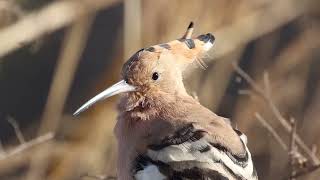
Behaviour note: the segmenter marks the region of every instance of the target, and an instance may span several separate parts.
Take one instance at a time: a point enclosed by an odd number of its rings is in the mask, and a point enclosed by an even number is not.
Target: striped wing
[[[170,136],[165,138],[160,144],[150,145],[147,153],[136,158],[133,171],[135,179],[140,180],[150,180],[148,179],[159,180],[171,179],[178,180],[196,180],[194,179],[217,180],[237,179],[246,180],[256,180],[257,176],[252,162],[251,155],[247,147],[247,137],[239,131],[235,130],[239,136],[246,152],[243,156],[234,155],[221,145],[210,142],[209,134],[205,131],[197,128],[192,124],[188,124],[188,125],[180,129]]]

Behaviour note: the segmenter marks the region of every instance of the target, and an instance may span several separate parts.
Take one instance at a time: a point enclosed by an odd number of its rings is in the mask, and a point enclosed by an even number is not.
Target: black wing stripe
[[[232,129],[238,134],[236,135],[240,136],[244,134],[240,131],[234,128]]]
[[[245,180],[245,178],[244,178],[240,175],[233,172],[232,169],[229,168],[224,162],[220,161],[219,161],[223,166],[226,171],[229,172],[230,176],[231,174],[235,179],[240,180]]]
[[[157,151],[172,145],[178,145],[188,141],[196,141],[200,139],[204,136],[206,132],[201,130],[196,130],[193,125],[192,123],[191,123],[180,129],[175,132],[174,134],[163,139],[160,144],[151,145],[147,146],[152,150],[153,150]]]
[[[139,171],[143,170],[148,164],[152,164],[157,166],[160,172],[168,178],[166,179],[173,180],[182,180],[186,179],[191,180],[205,180],[209,179],[214,180],[227,180],[229,179],[219,172],[218,171],[205,168],[193,167],[184,169],[180,171],[176,170],[175,170],[168,164],[158,161],[153,160],[149,157],[140,155],[141,156],[137,157],[133,174],[134,175]],[[238,177],[232,174],[230,174],[236,177]],[[185,163],[183,162],[178,162],[181,163]]]
[[[192,123],[191,123],[187,125],[178,130],[172,135],[165,138],[164,138],[160,144],[148,145],[149,149],[156,151],[158,151],[169,146],[174,145],[178,145],[188,141],[190,141],[194,142],[200,140],[206,133],[205,131],[201,130],[196,130],[193,125]],[[225,147],[220,144],[211,142],[210,145],[227,154],[229,158],[233,160],[234,162],[243,167],[247,166],[248,159],[248,155],[247,151],[244,155],[237,155],[230,153],[230,151]],[[210,146],[203,150],[202,148],[200,151],[206,152],[210,150]],[[240,131],[236,130],[235,131],[239,136],[243,134]]]
[[[232,178],[242,180],[246,180],[250,175],[252,179],[257,179],[257,177],[255,169],[251,169],[253,166],[250,153],[247,149],[246,144],[246,140],[243,139],[244,134],[235,129],[236,132],[241,140],[243,146],[246,150],[244,154],[237,155],[231,153],[224,145],[217,143],[209,142],[205,135],[207,135],[206,131],[195,128],[194,124],[191,123],[179,129],[171,135],[166,137],[158,144],[150,145],[147,155],[144,155],[144,162],[148,162],[156,166],[161,173],[169,179],[173,179],[177,180],[182,179],[223,179]],[[192,160],[192,156],[195,157],[199,156],[210,159],[221,168],[218,169],[213,166],[209,168],[203,165],[201,161]],[[145,168],[147,164],[142,162],[135,165],[135,173]],[[191,156],[181,157],[180,150],[185,151],[186,149]],[[239,168],[239,167],[243,168],[243,173]],[[178,145],[174,147],[169,147],[173,145]]]
[[[241,156],[235,155],[231,153],[223,146],[217,143],[208,143],[220,151],[224,152],[233,162],[243,167],[247,167],[246,166],[248,163],[248,153],[246,152],[244,156]]]
[[[210,151],[211,147],[208,145],[203,148],[198,150],[200,151],[198,152],[204,153]]]

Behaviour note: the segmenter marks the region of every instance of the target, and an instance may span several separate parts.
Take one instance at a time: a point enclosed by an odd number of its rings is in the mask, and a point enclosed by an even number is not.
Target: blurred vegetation
[[[30,179],[30,164],[35,164],[35,153],[43,155],[48,167],[44,169],[46,179],[79,179],[84,174],[102,174],[115,175],[116,151],[116,144],[113,134],[113,128],[116,121],[116,97],[92,107],[79,117],[74,117],[70,114],[88,99],[118,80],[121,66],[125,60],[124,54],[133,54],[135,50],[179,38],[191,20],[195,22],[195,34],[211,32],[216,36],[216,45],[206,61],[209,67],[205,71],[195,68],[185,82],[190,93],[196,93],[201,103],[218,114],[232,119],[233,123],[248,136],[249,145],[260,179],[283,179],[289,176],[289,155],[270,134],[268,130],[258,122],[255,113],[261,114],[289,146],[290,133],[286,132],[268,105],[235,70],[231,63],[236,63],[251,76],[258,86],[264,88],[264,75],[266,71],[269,75],[271,96],[274,103],[285,119],[296,118],[297,133],[316,155],[320,157],[316,150],[319,145],[320,113],[320,33],[319,28],[320,8],[318,0],[299,1],[295,0],[239,0],[196,0],[182,1],[129,0],[112,3],[96,13],[86,14],[91,24],[86,42],[80,58],[70,87],[66,88],[67,96],[62,102],[63,111],[57,115],[57,128],[52,129],[55,133],[55,140],[38,145],[11,157],[2,159],[0,145],[0,179]],[[70,52],[71,58],[73,50],[65,48],[72,30],[83,17],[74,18],[75,24],[65,23],[63,28],[46,33],[32,41],[24,43],[12,52],[0,57],[0,140],[6,153],[20,145],[14,130],[8,121],[8,117],[16,119],[27,142],[39,136],[38,132],[43,123],[44,111],[50,109],[47,102],[52,86],[63,52]],[[39,10],[60,2],[98,3],[104,0],[80,1],[24,0],[0,0],[0,34],[25,18],[31,13],[36,14]],[[300,177],[298,179],[316,180],[320,175],[320,169]],[[31,33],[26,25],[21,33]],[[15,37],[6,37],[8,42],[12,39],[19,38],[18,33]],[[74,73],[66,73],[64,77],[72,77]],[[50,108],[61,108],[54,105]],[[140,6],[132,5],[138,2]],[[80,9],[72,9],[76,12]],[[50,151],[44,151],[49,147]]]

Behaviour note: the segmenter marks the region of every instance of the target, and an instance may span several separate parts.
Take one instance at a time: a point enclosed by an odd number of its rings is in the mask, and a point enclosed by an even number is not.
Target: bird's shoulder
[[[176,103],[177,109],[184,109],[184,113],[175,113],[170,116],[165,116],[158,119],[158,118],[150,122],[149,126],[150,128],[149,132],[150,138],[149,144],[160,144],[164,145],[173,142],[183,142],[187,139],[194,138],[189,136],[198,136],[202,135],[206,141],[210,142],[210,143],[225,149],[232,154],[240,157],[244,157],[246,153],[246,150],[242,142],[238,133],[234,129],[231,124],[229,119],[219,116],[214,113],[208,109],[199,104],[193,103],[182,103],[177,105]]]
[[[189,103],[185,103],[177,104],[177,106],[183,106],[186,112],[183,117],[177,117],[175,120],[171,121],[173,124],[177,123],[181,118],[182,123],[177,126],[177,130],[178,129],[189,123],[193,123],[195,129],[202,129],[207,133],[206,136],[212,143],[218,144],[224,147],[229,151],[234,154],[240,156],[245,154],[245,149],[241,141],[239,136],[232,126],[230,119],[220,116],[216,114],[210,110],[199,103],[195,103],[194,100],[189,100]]]

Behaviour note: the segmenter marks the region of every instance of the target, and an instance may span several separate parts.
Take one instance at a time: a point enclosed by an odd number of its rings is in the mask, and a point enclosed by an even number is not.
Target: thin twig
[[[296,139],[295,141],[296,134],[296,130],[297,124],[293,117],[292,119],[291,117],[290,121],[292,129],[290,139],[290,147],[289,156],[290,160],[289,164],[290,170],[290,180],[294,180],[295,179],[294,177],[296,173],[295,164],[295,158],[297,153],[296,144],[295,145]]]
[[[26,142],[24,137],[19,127],[19,125],[16,121],[15,119],[10,116],[7,118],[7,120],[11,125],[12,126],[19,141],[21,145],[25,144]]]
[[[288,122],[281,114],[279,110],[276,106],[272,100],[271,95],[267,95],[267,93],[255,83],[255,81],[235,63],[232,63],[233,66],[235,70],[240,76],[246,80],[253,89],[255,91],[261,95],[261,96],[267,103],[271,109],[273,113],[276,118],[285,129],[286,131],[290,133],[292,131],[292,127],[291,126]],[[296,135],[296,139],[297,143],[299,146],[303,151],[310,159],[313,163],[315,165],[316,165],[320,164],[320,160],[319,159],[316,155],[312,153],[312,151],[301,138],[297,133]],[[268,84],[264,86],[269,86]]]
[[[314,143],[312,146],[312,153],[315,154],[317,153],[317,147]]]
[[[118,179],[114,176],[102,175],[97,175],[85,174],[80,177],[81,178],[89,178],[101,180],[114,180]]]
[[[239,91],[238,89],[238,94],[241,95],[245,95],[252,96],[253,95],[251,90],[244,89],[240,89]]]
[[[268,98],[272,97],[271,96],[271,89],[270,85],[269,74],[266,72],[264,72],[263,75],[265,90],[265,92]]]
[[[3,159],[9,158],[19,153],[23,153],[22,152],[35,146],[41,144],[50,140],[53,139],[54,135],[54,134],[50,132],[50,133],[45,134],[34,139],[30,141],[20,145],[11,150],[6,152],[5,154],[6,155],[1,158],[0,156],[0,160],[5,160]]]
[[[265,90],[261,89],[248,74],[241,69],[237,64],[233,63],[234,68],[237,73],[244,78],[255,91],[260,94],[270,107],[273,113],[280,122],[291,135],[290,148],[289,154],[290,160],[290,167],[291,171],[288,179],[292,180],[309,173],[313,172],[319,168],[319,160],[317,156],[313,152],[302,140],[296,132],[296,123],[292,117],[290,120],[291,126],[287,121],[281,114],[272,100],[271,95],[270,81],[269,78],[268,73],[264,73],[263,79]],[[309,157],[312,161],[314,165],[310,167],[299,172],[295,171],[294,162],[297,158],[302,158],[301,163],[305,163],[304,158],[296,149],[295,143],[297,143],[300,147]],[[263,124],[279,143],[283,148],[285,150],[289,150],[282,139],[274,129],[257,113],[256,114],[257,119]]]
[[[273,128],[259,113],[255,113],[255,115],[257,119],[270,133],[274,138],[281,146],[286,152],[288,149],[288,147],[284,141],[280,136]]]
[[[40,143],[13,155],[11,155],[7,158],[0,160],[0,175],[8,174],[9,173],[14,172],[18,172],[15,170],[19,170],[22,167],[29,167],[30,161],[35,155],[37,153],[41,153],[43,157],[44,156],[50,157],[65,157],[63,156],[67,154],[65,153],[70,153],[70,148],[68,148],[69,146],[60,143],[55,141],[53,132],[49,132],[53,134],[52,138],[49,138],[46,142],[45,140]],[[18,147],[19,146],[7,147],[5,145],[5,150],[9,152]],[[49,146],[53,147],[50,152],[46,151],[45,151],[47,146]],[[30,141],[39,137],[35,137],[34,138],[27,140],[27,144]],[[45,139],[47,134],[43,134],[44,138]],[[20,173],[27,172],[25,171],[24,171]]]
[[[274,138],[280,145],[283,149],[284,151],[288,151],[289,149],[285,142],[284,141],[278,133],[274,129],[259,113],[255,113],[255,115],[257,119],[270,133]],[[300,172],[300,173],[295,172],[297,171],[290,171],[291,173],[289,177],[285,179],[293,179],[297,178],[297,174],[299,174],[299,176],[306,174],[306,170],[303,170],[304,173]],[[302,156],[296,149],[294,150],[289,151],[289,154],[290,158],[292,158],[297,157],[295,156],[296,154],[298,158]],[[290,167],[293,168],[292,166],[294,165],[292,160],[290,159]],[[312,168],[308,168],[311,170],[309,172],[316,170],[317,169]],[[291,144],[290,148],[294,147],[293,146],[293,144],[291,142],[290,146]],[[291,154],[292,151],[295,154]],[[294,132],[293,134],[295,134]],[[292,140],[290,141],[292,142]],[[317,168],[319,168],[318,166]]]
[[[232,65],[236,72],[244,79],[245,79],[254,90],[255,91],[260,95],[265,98],[264,92],[263,89],[260,88],[250,76],[239,67],[236,63],[232,62]]]
[[[297,178],[303,176],[307,174],[309,174],[315,171],[320,169],[320,165],[315,165],[308,168],[304,169],[303,170],[298,172],[293,176],[290,177],[292,178]]]

